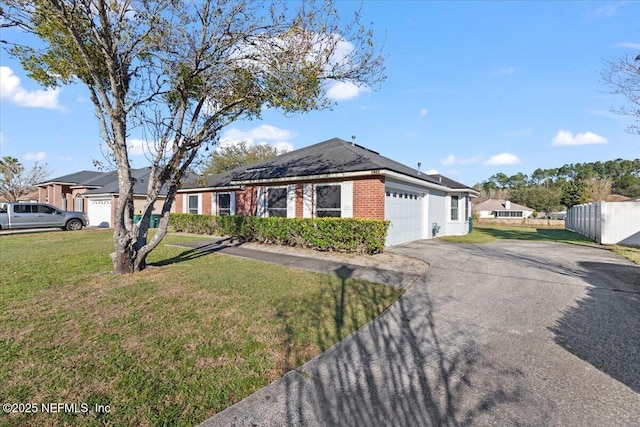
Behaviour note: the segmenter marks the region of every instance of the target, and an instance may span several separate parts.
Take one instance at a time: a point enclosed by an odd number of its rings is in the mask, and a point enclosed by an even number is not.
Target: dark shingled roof
[[[92,189],[83,194],[87,195],[106,194],[117,194],[119,191],[117,172],[113,171],[108,173],[104,176],[91,183],[91,185],[100,185],[100,188]],[[132,177],[135,181],[133,193],[137,195],[147,195],[148,182],[151,168],[147,167],[146,168],[134,169],[131,170]],[[163,186],[159,194],[164,197],[167,193],[167,188]]]
[[[88,185],[86,184],[106,174],[104,172],[92,171],[83,170],[78,172],[47,180],[40,183],[37,185],[44,185],[55,182],[62,183],[68,183],[74,185]]]
[[[246,182],[282,178],[299,178],[308,176],[350,172],[359,172],[379,170],[388,170],[434,184],[469,190],[470,188],[447,178],[420,173],[415,169],[404,165],[363,147],[338,138],[334,138],[329,140],[277,156],[251,165],[233,175],[233,182]]]
[[[240,166],[240,167],[214,175],[208,175],[205,180],[204,184],[199,183],[195,179],[184,184],[181,188],[181,190],[209,188],[229,188],[240,187],[237,185],[233,185],[232,180],[234,175],[244,171],[250,166]]]
[[[461,183],[451,179],[439,174],[429,174],[430,178],[431,177],[436,181],[447,187],[451,188],[452,189],[460,189],[469,190],[469,187]]]

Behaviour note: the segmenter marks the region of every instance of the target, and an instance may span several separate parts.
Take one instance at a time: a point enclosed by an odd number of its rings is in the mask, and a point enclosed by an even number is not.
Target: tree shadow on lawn
[[[498,239],[515,240],[546,241],[576,242],[583,243],[593,243],[593,241],[577,233],[563,229],[558,229],[536,228],[534,233],[532,228],[512,229],[507,229],[488,227],[478,227],[478,230],[482,232]]]
[[[347,267],[337,274],[342,275],[339,287],[329,282],[316,298],[331,301],[331,313],[323,312],[324,304],[318,300],[310,300],[303,305],[315,319],[316,341],[322,349],[330,347],[316,359],[281,378],[285,392],[285,425],[341,425],[346,426],[377,425],[464,426],[474,424],[480,415],[493,411],[496,406],[521,400],[521,392],[518,379],[523,373],[502,371],[479,357],[477,345],[471,334],[457,327],[441,333],[434,315],[434,308],[428,292],[424,289],[402,297],[386,311],[380,312],[378,291],[375,286],[360,287],[348,277]],[[295,339],[296,313],[281,311],[277,312],[283,323],[289,342]],[[364,307],[368,318],[379,317],[335,345],[344,336],[346,323],[352,328],[361,326],[364,322],[357,314],[358,307]],[[301,361],[297,355],[288,350],[284,371],[295,368]],[[490,383],[480,380],[476,383],[474,372],[488,369],[495,373]],[[332,322],[324,321],[328,315],[332,317]],[[544,409],[539,414],[544,419]]]
[[[241,242],[231,237],[210,242],[202,241],[167,245],[169,246],[185,248],[183,247],[190,247],[190,248],[173,257],[149,263],[152,266],[164,266],[193,260],[223,250],[224,248],[241,246]]]

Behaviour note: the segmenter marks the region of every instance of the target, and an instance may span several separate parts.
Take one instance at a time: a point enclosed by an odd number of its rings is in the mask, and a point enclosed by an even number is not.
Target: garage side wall
[[[436,237],[446,233],[447,213],[450,211],[448,210],[446,193],[432,190],[429,193],[428,214],[429,222],[427,225],[429,237],[433,237],[433,230],[434,226],[439,227],[439,231],[436,232]]]

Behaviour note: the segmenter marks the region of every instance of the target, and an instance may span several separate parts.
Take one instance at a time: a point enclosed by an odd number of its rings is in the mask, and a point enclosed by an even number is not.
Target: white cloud
[[[41,161],[45,159],[46,157],[46,152],[42,151],[34,153],[30,152],[24,154],[23,158],[26,160],[33,161]]]
[[[515,155],[510,153],[502,153],[497,155],[491,156],[488,160],[483,163],[488,166],[507,165],[513,165],[521,163],[520,159]]]
[[[428,109],[424,108],[419,111],[420,118],[421,117],[426,117],[428,115],[429,111]]]
[[[143,155],[149,152],[149,143],[145,140],[133,138],[127,140],[128,146],[128,154],[134,156],[139,155]]]
[[[494,72],[494,74],[499,76],[504,75],[511,75],[515,73],[516,72],[516,68],[512,67],[506,67],[508,68],[503,68],[498,70]]]
[[[431,168],[433,169],[429,169],[425,171],[424,172],[424,173],[430,175],[437,174],[439,173],[437,169],[435,169]]]
[[[58,98],[62,89],[53,89],[29,91],[22,87],[20,82],[20,78],[14,74],[10,67],[2,66],[0,69],[0,98],[5,98],[14,104],[24,107],[28,107],[52,109],[59,109]]]
[[[614,2],[610,1],[605,4],[595,9],[591,14],[593,16],[600,17],[598,16],[608,17],[616,14],[619,9],[627,3],[623,1]]]
[[[0,133],[0,146],[3,146],[6,141],[1,131]]]
[[[227,146],[239,143],[244,141],[249,145],[262,145],[266,144],[274,146],[280,151],[293,151],[293,145],[287,140],[294,136],[292,132],[286,129],[282,129],[275,126],[267,125],[261,125],[246,132],[236,128],[232,128],[225,132],[220,141],[220,146]]]
[[[327,97],[332,100],[337,101],[350,99],[358,97],[361,93],[367,93],[371,91],[369,87],[362,85],[358,85],[352,82],[336,82],[329,87],[327,91]]]
[[[606,138],[596,134],[589,131],[583,133],[579,133],[574,136],[570,131],[564,130],[559,130],[555,136],[552,141],[552,146],[576,146],[594,144],[603,144],[607,143]]]
[[[615,44],[614,47],[625,48],[633,49],[636,50],[640,50],[640,43],[621,42]]]
[[[442,165],[452,165],[456,164],[461,165],[466,165],[476,163],[481,160],[481,156],[477,156],[466,158],[458,157],[452,154],[441,160]]]

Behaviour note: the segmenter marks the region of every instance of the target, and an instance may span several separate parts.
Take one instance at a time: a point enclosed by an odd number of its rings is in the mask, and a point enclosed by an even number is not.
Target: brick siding
[[[354,197],[353,204],[353,218],[379,219],[385,219],[385,213],[384,209],[385,203],[385,184],[384,177],[372,177],[374,178],[357,179],[353,181],[353,193]]]

